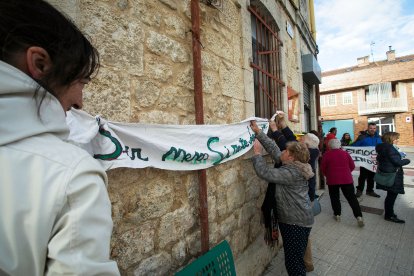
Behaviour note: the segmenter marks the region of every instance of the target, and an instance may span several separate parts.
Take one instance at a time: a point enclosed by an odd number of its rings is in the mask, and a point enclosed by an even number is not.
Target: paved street
[[[383,220],[383,205],[386,193],[380,190],[375,191],[380,194],[382,198],[375,198],[364,195],[359,199],[365,222],[365,227],[359,228],[348,204],[341,193],[342,213],[341,223],[334,220],[327,189],[318,191],[318,194],[324,193],[321,199],[322,213],[315,218],[315,223],[311,233],[313,259],[315,270],[307,275],[330,275],[334,276],[345,275],[414,275],[414,181],[414,167],[409,167],[405,169],[407,177],[404,181],[408,184],[405,188],[406,194],[398,196],[394,209],[398,217],[406,220],[406,224],[397,224]],[[274,275],[288,275],[285,268],[283,250],[281,250],[263,275],[267,276]],[[357,172],[354,176],[354,183],[357,183]]]

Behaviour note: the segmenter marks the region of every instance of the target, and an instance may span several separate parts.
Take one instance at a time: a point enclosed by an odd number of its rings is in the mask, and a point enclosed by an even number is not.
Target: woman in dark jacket
[[[401,155],[395,146],[398,141],[400,134],[395,132],[388,132],[383,135],[381,139],[382,139],[383,143],[376,146],[378,167],[380,171],[388,173],[397,171],[394,184],[390,187],[385,186],[377,183],[376,189],[381,189],[387,191],[387,195],[385,199],[384,206],[385,214],[384,216],[385,220],[397,223],[405,223],[405,221],[401,219],[397,218],[397,216],[394,212],[394,204],[398,194],[405,194],[403,183],[404,185],[403,178],[404,174],[402,166],[406,165],[410,163],[410,159],[402,159]]]
[[[316,181],[316,162],[320,154],[320,152],[318,148],[319,144],[319,138],[315,135],[311,133],[306,133],[301,140],[308,148],[310,156],[310,159],[308,163],[311,165],[313,173],[315,174],[312,178],[310,178],[308,182],[309,188],[309,192],[308,192],[310,199],[311,202],[313,202],[315,198]]]

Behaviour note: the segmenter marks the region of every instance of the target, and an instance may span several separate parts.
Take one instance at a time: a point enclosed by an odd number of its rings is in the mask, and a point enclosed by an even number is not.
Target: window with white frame
[[[321,107],[325,107],[326,105],[326,101],[325,100],[326,96],[320,96],[320,105]]]
[[[335,106],[337,105],[336,100],[336,94],[329,94],[331,95],[327,95],[326,104],[328,106]]]
[[[366,87],[365,90],[365,98],[368,103],[372,103],[385,102],[390,101],[392,97],[392,83],[390,82],[385,82],[383,83],[379,83],[373,84],[368,86],[368,90]]]
[[[372,123],[370,122],[376,123],[377,127],[377,130],[380,136],[388,132],[392,132],[395,131],[395,122],[394,117],[392,114],[391,116],[383,117],[372,117],[368,118],[368,123]]]
[[[343,105],[347,105],[352,104],[353,100],[352,102],[353,98],[352,100],[352,92],[344,92],[346,93],[342,93],[342,103]]]

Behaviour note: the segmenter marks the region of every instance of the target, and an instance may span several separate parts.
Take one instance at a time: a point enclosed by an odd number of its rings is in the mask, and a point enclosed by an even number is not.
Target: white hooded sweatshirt
[[[0,275],[120,275],[116,263],[109,260],[110,240],[112,230],[111,207],[106,188],[107,178],[100,164],[85,151],[65,141],[69,133],[65,120],[65,112],[57,99],[48,92],[38,113],[38,104],[34,98],[37,83],[28,76],[11,65],[0,61]]]

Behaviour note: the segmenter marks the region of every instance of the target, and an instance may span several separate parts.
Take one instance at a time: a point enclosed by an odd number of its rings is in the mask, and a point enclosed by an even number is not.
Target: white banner
[[[377,153],[375,149],[376,148],[372,146],[370,147],[357,147],[347,146],[342,148],[348,152],[351,156],[355,164],[355,166],[363,167],[371,171],[376,172],[377,167],[377,163],[376,159]]]
[[[152,167],[169,170],[194,170],[205,169],[239,157],[249,151],[253,144],[255,136],[250,127],[250,120],[255,120],[266,134],[268,130],[268,120],[260,118],[249,118],[239,123],[226,125],[165,125],[109,122],[98,116],[94,117],[82,111],[73,110],[67,113],[67,120],[70,130],[69,140],[88,151],[93,157],[100,161],[106,170],[122,167],[139,168]]]

